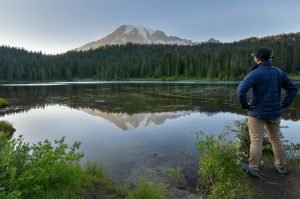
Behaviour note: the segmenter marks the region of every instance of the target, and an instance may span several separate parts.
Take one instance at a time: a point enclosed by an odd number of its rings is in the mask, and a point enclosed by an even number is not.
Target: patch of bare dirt
[[[267,159],[263,166],[261,166],[260,171],[262,179],[258,178],[254,178],[249,176],[251,179],[251,183],[255,189],[257,193],[256,198],[261,199],[300,199],[300,171],[294,168],[289,168],[289,172],[288,175],[281,175],[277,173],[272,167],[272,161]],[[248,188],[251,189],[251,187]]]

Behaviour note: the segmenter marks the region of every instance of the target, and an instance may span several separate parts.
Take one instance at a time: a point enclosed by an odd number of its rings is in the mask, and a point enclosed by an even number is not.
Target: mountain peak
[[[205,42],[207,43],[220,43],[220,41],[213,38],[211,38],[207,41]]]
[[[169,36],[164,32],[159,30],[155,30],[147,27],[142,26],[126,25],[122,25],[119,27],[114,31],[105,37],[99,40],[86,44],[79,48],[75,49],[76,50],[84,50],[95,49],[102,46],[109,45],[119,45],[128,43],[149,44],[157,44],[180,45],[191,45],[196,44],[190,40],[184,39],[177,37],[173,36]]]

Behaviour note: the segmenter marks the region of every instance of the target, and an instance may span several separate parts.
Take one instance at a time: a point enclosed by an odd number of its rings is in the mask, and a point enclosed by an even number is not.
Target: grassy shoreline
[[[108,195],[114,198],[141,199],[162,199],[167,198],[167,189],[165,185],[144,178],[133,188],[115,186],[107,175],[102,166],[92,162],[84,166],[80,166],[80,161],[84,154],[79,151],[80,143],[75,141],[73,145],[69,146],[64,142],[64,137],[53,142],[47,140],[31,145],[23,140],[22,136],[12,139],[12,135],[15,130],[11,124],[4,121],[0,121],[0,198],[6,199],[45,198],[56,198],[60,199],[75,198],[90,198],[93,194]],[[249,148],[249,139],[245,130],[246,120],[241,121],[236,121],[234,127],[226,126],[224,132],[219,136],[205,136],[203,132],[197,135],[204,138],[197,141],[196,146],[200,154],[199,159],[199,172],[200,178],[197,196],[204,198],[227,198],[256,197],[256,190],[248,191],[251,186],[251,180],[241,168],[239,163],[247,157],[247,152]],[[300,150],[300,145],[294,144],[286,143],[285,147],[292,170],[300,170],[300,159],[297,155]],[[182,169],[178,167],[169,170],[169,176],[178,183],[182,177]],[[236,139],[233,140],[226,137],[231,133],[236,133]],[[265,150],[270,150],[269,143],[265,143]],[[271,153],[267,153],[269,158],[271,158]]]
[[[203,78],[191,77],[181,76],[175,77],[177,76],[171,76],[173,77],[169,77],[149,78],[138,78],[118,79],[97,79],[91,78],[85,79],[77,79],[79,78],[66,80],[67,79],[48,80],[40,81],[42,80],[36,81],[0,81],[0,84],[4,84],[13,83],[20,84],[25,83],[23,84],[29,83],[33,83],[60,82],[82,82],[101,81],[149,81],[240,81],[243,79],[241,78],[234,78],[230,79],[226,78],[226,79],[215,78],[201,77]],[[300,75],[294,75],[292,74],[288,76],[294,81],[300,81]]]

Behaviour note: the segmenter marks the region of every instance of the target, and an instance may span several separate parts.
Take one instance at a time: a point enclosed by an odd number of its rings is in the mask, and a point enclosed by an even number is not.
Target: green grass
[[[6,107],[8,104],[7,100],[3,98],[0,98],[0,108]]]
[[[137,185],[134,191],[128,193],[127,197],[125,198],[130,199],[165,199],[166,197],[166,187],[162,184],[153,182],[148,179],[142,179]]]
[[[107,175],[104,167],[100,165],[95,162],[88,162],[83,168],[84,174],[82,178],[82,185],[83,190],[89,189],[91,187],[96,184],[99,184],[107,188],[108,189],[112,189],[113,185],[112,186],[112,182]]]

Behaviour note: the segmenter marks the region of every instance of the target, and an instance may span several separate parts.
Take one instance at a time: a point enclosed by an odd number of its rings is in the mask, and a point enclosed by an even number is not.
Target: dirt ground
[[[289,167],[288,172],[290,172],[286,176],[276,173],[274,169],[272,169],[272,160],[266,160],[264,164],[261,166],[260,171],[262,179],[258,178],[249,177],[253,186],[257,194],[256,198],[261,199],[300,199],[300,171],[293,167]]]

